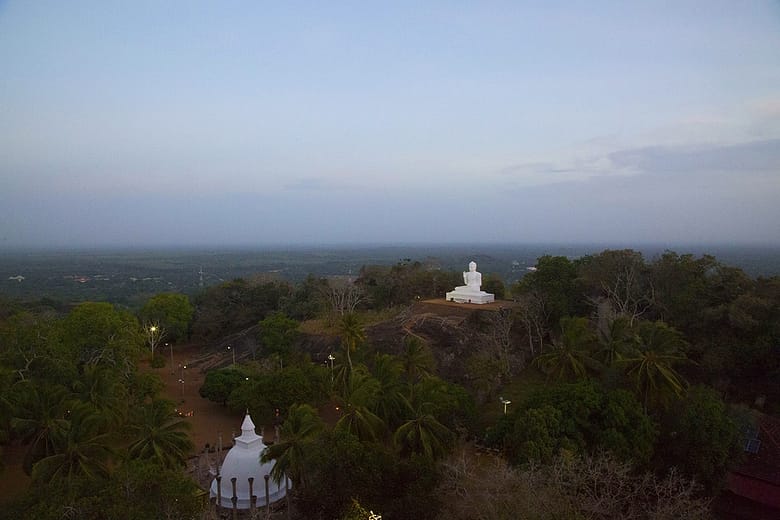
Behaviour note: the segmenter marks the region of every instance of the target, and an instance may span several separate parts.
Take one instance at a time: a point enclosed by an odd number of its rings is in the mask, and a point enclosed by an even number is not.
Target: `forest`
[[[309,277],[296,283],[260,276],[238,278],[202,289],[193,296],[162,291],[133,309],[111,302],[68,302],[0,298],[0,446],[24,449],[24,469],[33,481],[28,490],[2,503],[0,518],[91,519],[208,518],[208,497],[183,471],[195,448],[188,436],[188,422],[175,411],[176,403],[163,396],[157,371],[167,363],[163,344],[196,345],[205,352],[224,350],[225,343],[242,338],[244,356],[209,369],[199,393],[205,398],[268,423],[279,413],[279,442],[271,443],[263,458],[275,462],[272,479],[292,479],[292,518],[357,519],[378,511],[383,519],[623,519],[712,518],[727,473],[744,455],[745,437],[761,414],[778,417],[780,405],[780,277],[753,277],[712,257],[666,252],[650,260],[627,248],[578,257],[542,256],[518,283],[507,284],[497,275],[483,273],[483,288],[503,303],[496,308],[459,310],[426,304],[462,282],[462,275],[406,258],[394,265],[366,265],[353,277]]]

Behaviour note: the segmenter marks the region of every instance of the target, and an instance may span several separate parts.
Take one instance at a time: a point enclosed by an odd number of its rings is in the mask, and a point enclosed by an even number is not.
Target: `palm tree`
[[[112,370],[93,365],[86,365],[82,376],[74,385],[77,397],[83,402],[90,404],[96,411],[104,415],[108,420],[111,426],[117,426],[124,422],[127,410],[128,393],[127,388],[118,378],[118,374]]]
[[[308,448],[311,444],[323,430],[324,424],[314,408],[307,404],[291,406],[287,418],[281,428],[281,441],[269,446],[261,455],[261,462],[276,461],[270,474],[276,483],[280,483],[286,474],[290,477],[295,487],[306,486],[306,475],[304,470],[305,458]]]
[[[425,413],[422,406],[415,411],[415,416],[407,421],[398,428],[393,437],[394,444],[398,447],[402,455],[407,456],[414,454],[423,455],[432,459],[436,459],[446,454],[453,437],[452,432],[438,421],[431,413]]]
[[[89,405],[82,403],[74,403],[71,410],[68,427],[55,433],[52,437],[54,453],[35,463],[32,470],[32,479],[37,482],[56,480],[65,480],[70,487],[75,476],[82,476],[94,480],[107,476],[109,463],[113,455],[112,438],[107,428],[107,421]]]
[[[630,355],[621,361],[628,376],[633,378],[637,389],[642,399],[646,413],[651,401],[665,402],[670,395],[680,396],[687,386],[687,381],[672,367],[677,364],[689,361],[682,350],[687,346],[680,332],[660,321],[640,323],[638,336],[639,344],[637,349]]]
[[[341,395],[335,396],[343,414],[336,424],[334,429],[345,430],[355,435],[362,440],[377,440],[384,427],[383,421],[371,411],[376,405],[380,388],[379,382],[371,377],[364,365],[358,365],[349,375],[348,380]]]
[[[549,351],[540,355],[534,360],[534,364],[549,376],[553,376],[557,379],[578,379],[586,377],[589,369],[595,367],[598,363],[590,356],[596,344],[596,336],[591,329],[587,319],[579,317],[565,317],[560,319],[561,333],[560,338],[554,341]]]
[[[72,396],[64,387],[57,385],[34,384],[28,381],[24,381],[17,384],[15,389],[17,398],[13,404],[16,411],[10,422],[11,428],[20,435],[23,443],[28,444],[28,448],[23,461],[23,467],[27,475],[31,474],[34,463],[41,459],[55,454],[55,438],[62,435],[69,427],[68,414]]]
[[[434,371],[435,363],[434,359],[430,351],[426,345],[420,338],[413,336],[408,336],[404,341],[403,349],[400,357],[408,382],[413,383],[424,377],[430,377]]]
[[[630,352],[638,347],[639,340],[637,335],[633,331],[628,318],[624,316],[620,316],[615,319],[609,324],[609,328],[604,332],[599,334],[599,343],[600,347],[595,354],[596,359],[606,367],[611,367],[626,357]]]
[[[359,345],[365,341],[365,333],[359,320],[356,314],[352,313],[343,315],[338,324],[338,330],[341,337],[342,343],[344,345],[350,371],[353,367],[351,357],[351,352],[356,350]]]
[[[386,354],[377,354],[374,362],[373,375],[379,384],[378,398],[374,407],[376,414],[384,420],[387,425],[396,425],[411,411],[411,407],[405,395],[406,387],[401,378],[402,366],[400,361],[393,356]]]
[[[144,405],[134,414],[128,429],[132,439],[131,443],[128,448],[128,455],[133,458],[150,459],[167,468],[175,468],[180,467],[193,447],[187,432],[192,426],[173,412],[173,404],[168,401],[158,399]]]

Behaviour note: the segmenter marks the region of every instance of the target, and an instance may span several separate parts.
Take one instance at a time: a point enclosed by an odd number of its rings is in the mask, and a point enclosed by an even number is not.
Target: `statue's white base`
[[[446,300],[453,302],[462,303],[483,304],[495,302],[494,294],[488,293],[484,291],[475,292],[471,291],[462,291],[457,288],[453,291],[446,293]]]

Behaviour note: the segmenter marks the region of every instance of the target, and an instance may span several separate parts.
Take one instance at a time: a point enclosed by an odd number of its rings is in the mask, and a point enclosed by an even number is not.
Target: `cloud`
[[[633,170],[642,174],[651,174],[663,172],[697,173],[708,172],[726,172],[737,173],[765,171],[780,173],[780,139],[772,139],[729,145],[716,145],[692,147],[688,146],[647,147],[621,150],[610,153],[608,157],[614,168],[621,170]]]

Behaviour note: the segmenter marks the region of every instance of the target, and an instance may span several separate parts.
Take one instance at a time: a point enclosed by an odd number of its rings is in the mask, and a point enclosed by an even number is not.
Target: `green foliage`
[[[453,271],[444,271],[432,266],[427,266],[420,262],[402,261],[391,267],[379,266],[364,266],[356,283],[364,289],[373,305],[377,309],[408,304],[416,300],[440,297],[448,290],[463,283],[461,274]]]
[[[99,413],[92,407],[83,403],[73,403],[67,413],[68,420],[65,426],[52,432],[51,436],[52,454],[39,460],[32,466],[32,479],[35,484],[56,480],[62,480],[71,485],[75,477],[83,477],[93,482],[107,477],[109,465],[114,455],[113,451],[114,439],[105,416]]]
[[[381,514],[383,519],[433,518],[440,504],[432,491],[438,481],[434,464],[427,459],[415,457],[402,460],[379,444],[361,442],[354,436],[344,431],[335,431],[319,436],[307,452],[307,471],[310,483],[298,495],[297,505],[303,516],[330,518],[341,518],[351,510],[354,499],[364,508]]]
[[[63,320],[58,323],[57,332],[61,357],[79,364],[96,364],[126,370],[131,368],[142,352],[142,338],[137,320],[129,312],[117,310],[109,303],[86,302],[76,306]]]
[[[67,389],[58,385],[48,385],[23,382],[15,389],[12,397],[14,413],[11,422],[11,427],[27,447],[23,463],[23,468],[27,474],[31,474],[33,465],[41,459],[55,454],[57,439],[63,437],[70,426],[67,417],[69,406],[73,397]]]
[[[548,351],[538,356],[534,361],[535,365],[548,375],[557,380],[575,380],[587,377],[589,369],[594,369],[597,365],[593,356],[596,344],[596,334],[591,330],[588,320],[584,318],[563,317],[560,321],[561,331],[560,337],[554,341]]]
[[[186,295],[177,293],[160,293],[149,299],[140,310],[139,315],[143,322],[158,324],[165,332],[165,341],[183,342],[187,339],[194,312],[194,308]]]
[[[341,411],[341,416],[335,426],[335,430],[344,431],[356,436],[361,440],[370,441],[377,441],[385,430],[384,422],[372,411],[376,406],[381,388],[379,382],[371,376],[365,366],[359,364],[350,372],[345,385],[340,394],[335,397]]]
[[[266,318],[259,322],[260,327],[259,338],[265,348],[267,353],[276,354],[279,358],[284,360],[288,359],[293,345],[299,334],[299,323],[280,312],[275,312],[268,315]]]
[[[263,373],[241,373],[246,375],[241,377],[231,391],[227,403],[232,410],[239,412],[249,409],[253,416],[262,419],[271,419],[277,409],[284,414],[292,405],[305,403],[316,405],[322,401],[325,396],[320,392],[320,387],[316,382],[324,376],[324,367],[315,366],[310,363],[288,366],[281,370]]]
[[[687,383],[674,367],[687,361],[684,351],[687,344],[680,333],[662,322],[641,322],[638,329],[637,340],[637,348],[626,357],[620,361],[628,377],[633,381],[638,394],[643,401],[646,411],[650,405],[655,404],[661,406],[667,405],[672,397],[679,397],[685,389]]]
[[[503,416],[496,426],[488,432],[487,440],[489,444],[503,447],[511,462],[519,464],[532,460],[548,462],[561,451],[580,453],[602,450],[610,450],[622,459],[630,459],[642,464],[648,461],[651,455],[656,435],[654,426],[632,395],[622,390],[607,391],[592,380],[572,384],[568,383],[554,385],[535,391],[510,414]]]
[[[281,428],[281,441],[269,446],[260,457],[263,462],[275,460],[271,475],[275,482],[280,483],[286,474],[292,480],[294,489],[305,486],[307,481],[306,453],[323,430],[324,424],[314,408],[305,404],[291,406],[287,417]]]
[[[352,364],[351,353],[355,351],[366,339],[365,332],[359,319],[356,314],[344,314],[341,318],[338,324],[338,331],[347,357],[349,369],[352,370]]]
[[[96,481],[74,476],[69,486],[65,480],[56,479],[33,486],[24,496],[0,509],[0,519],[6,520],[26,519],[47,520],[61,520],[65,518],[77,518],[81,520],[103,520],[107,519],[146,520],[157,518],[199,518],[207,502],[198,496],[198,489],[195,483],[178,470],[167,470],[146,461],[128,461],[117,468],[109,478]]]
[[[729,464],[738,450],[738,432],[735,421],[731,418],[725,405],[713,389],[696,385],[688,391],[674,412],[666,415],[664,433],[659,440],[662,450],[658,450],[662,467],[676,466],[685,474],[701,482],[711,491],[715,490],[721,482]]]
[[[211,341],[248,328],[256,324],[271,312],[279,310],[283,300],[290,292],[290,287],[286,283],[257,280],[247,281],[243,279],[236,279],[206,289],[195,298],[195,315],[192,327],[193,336],[203,341]]]
[[[454,437],[452,432],[445,426],[440,423],[432,413],[425,413],[424,407],[417,410],[415,416],[402,424],[396,431],[393,437],[393,441],[403,457],[408,457],[414,454],[426,457],[435,460],[448,453]]]
[[[128,432],[132,440],[128,448],[128,454],[132,459],[149,460],[162,467],[174,469],[182,466],[187,456],[193,447],[187,433],[191,425],[175,413],[173,404],[168,401],[158,399],[145,404],[139,408],[135,409],[128,427]]]
[[[242,384],[248,377],[246,373],[234,367],[224,369],[212,370],[207,373],[203,384],[199,390],[199,394],[203,397],[226,406],[232,392]]]
[[[310,274],[304,281],[296,285],[289,296],[281,301],[281,309],[287,315],[296,320],[303,321],[315,318],[320,315],[326,305],[323,296],[328,286],[327,281],[323,278],[317,278]]]
[[[536,270],[528,273],[513,287],[512,292],[517,295],[533,295],[543,301],[546,316],[550,326],[560,321],[562,317],[578,314],[582,306],[582,295],[578,280],[577,266],[566,257],[544,255],[537,260]]]
[[[432,375],[435,371],[435,361],[429,347],[419,338],[415,336],[407,336],[404,340],[403,349],[400,355],[400,361],[402,364],[407,382],[414,383],[421,379]]]
[[[165,355],[158,352],[152,358],[150,362],[150,368],[163,368],[166,364],[166,359]]]
[[[483,277],[481,288],[481,290],[490,293],[494,295],[496,299],[504,299],[506,291],[505,286],[503,282],[499,277],[495,275],[488,274]]]

